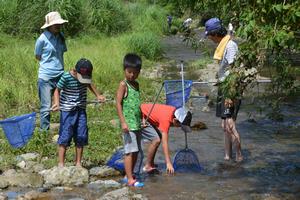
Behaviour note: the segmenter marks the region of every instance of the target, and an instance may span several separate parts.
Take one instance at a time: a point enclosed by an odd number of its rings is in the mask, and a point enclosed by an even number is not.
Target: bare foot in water
[[[225,156],[224,159],[226,161],[230,161],[230,157],[229,156]]]
[[[242,162],[243,160],[243,156],[239,156],[236,158],[236,162]]]

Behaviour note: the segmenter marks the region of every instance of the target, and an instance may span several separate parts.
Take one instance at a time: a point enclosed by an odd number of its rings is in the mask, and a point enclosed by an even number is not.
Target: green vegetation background
[[[268,117],[275,119],[281,119],[280,105],[285,101],[287,97],[299,93],[299,88],[295,85],[297,76],[299,80],[299,68],[291,66],[290,56],[300,52],[300,0],[287,1],[277,0],[255,0],[251,1],[237,0],[228,1],[224,0],[63,0],[0,0],[0,120],[13,116],[23,115],[38,110],[39,104],[37,93],[37,79],[38,63],[34,57],[34,46],[36,38],[41,34],[40,28],[43,24],[45,14],[55,10],[60,12],[64,18],[70,21],[63,27],[67,39],[68,51],[65,55],[65,70],[70,70],[79,58],[84,57],[89,58],[95,66],[93,77],[96,87],[110,97],[114,97],[119,81],[123,79],[122,58],[128,52],[135,52],[141,55],[143,59],[143,68],[149,68],[159,59],[162,52],[160,44],[160,37],[167,32],[166,16],[170,14],[174,16],[173,23],[170,31],[175,33],[180,27],[183,19],[190,17],[199,21],[199,27],[208,17],[218,17],[223,20],[224,24],[233,23],[236,31],[235,35],[240,39],[239,48],[241,53],[238,57],[236,64],[238,67],[242,63],[245,68],[255,67],[263,71],[269,71],[268,76],[272,81],[270,88],[266,92],[265,104],[273,110]],[[120,129],[110,124],[110,120],[118,118],[113,104],[108,104],[88,106],[88,116],[90,135],[90,142],[84,152],[84,166],[98,165],[104,162],[117,146],[121,145],[121,136]],[[48,167],[56,165],[57,160],[55,143],[51,142],[52,137],[58,131],[47,134],[40,134],[36,129],[33,138],[26,147],[19,149],[12,149],[7,142],[3,132],[0,132],[0,169],[11,167],[16,163],[15,156],[21,153],[32,152],[40,153],[44,158],[40,160]],[[143,101],[150,102],[158,87],[141,75],[139,81],[141,85]],[[67,152],[67,159],[71,164],[73,160],[73,149]],[[58,113],[53,113],[52,123],[58,123]],[[198,46],[196,39],[190,38],[194,45]],[[94,99],[90,94],[89,99]]]
[[[99,90],[103,92],[106,96],[114,98],[118,84],[124,78],[122,64],[123,56],[128,52],[135,52],[143,57],[143,68],[151,67],[152,62],[161,56],[160,38],[166,25],[166,11],[155,5],[149,5],[145,2],[132,3],[115,0],[74,0],[58,1],[31,0],[25,1],[15,0],[7,1],[0,1],[0,103],[0,119],[26,114],[34,111],[38,111],[39,103],[37,89],[37,81],[38,63],[34,57],[34,49],[35,41],[42,31],[39,27],[43,26],[45,13],[55,10],[59,11],[64,19],[68,19],[69,23],[64,26],[64,30],[67,40],[68,50],[65,54],[65,70],[71,70],[79,58],[85,57],[91,60],[94,66],[93,80]],[[117,119],[114,103],[107,103],[102,105],[88,106],[89,144],[84,150],[83,161],[84,166],[103,164],[105,160],[113,151],[116,147],[121,145],[121,133],[119,128],[112,125],[109,120]],[[41,134],[36,127],[34,135],[26,147],[19,149],[11,148],[2,131],[0,131],[0,143],[1,149],[0,158],[0,169],[14,166],[16,155],[28,152],[36,152],[47,158],[41,160],[48,168],[57,164],[56,145],[52,140],[52,135],[57,134],[57,130],[53,131],[48,134]],[[141,76],[139,80],[142,90],[142,97],[144,101],[150,101],[156,90],[149,81]],[[74,153],[72,146],[67,153],[67,159],[72,165]],[[52,113],[52,123],[59,123],[59,113]],[[89,100],[94,98],[90,93]]]

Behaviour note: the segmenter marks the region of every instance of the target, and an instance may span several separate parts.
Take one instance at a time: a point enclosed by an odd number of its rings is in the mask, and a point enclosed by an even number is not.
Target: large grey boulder
[[[140,194],[136,194],[131,191],[130,191],[128,187],[123,187],[123,188],[115,190],[112,191],[107,193],[103,196],[97,199],[98,200],[128,200],[132,199],[137,200],[147,200],[149,199]]]
[[[99,178],[103,178],[113,176],[117,176],[121,175],[121,173],[113,168],[106,166],[103,166],[99,167],[95,167],[90,169],[89,172],[91,176],[95,176]]]
[[[8,182],[10,186],[23,187],[41,187],[43,184],[43,179],[40,175],[33,173],[25,173],[21,172],[23,173],[14,173],[10,174],[8,173],[4,175],[0,176],[0,182]]]
[[[8,196],[6,194],[2,193],[0,193],[0,200],[8,200]]]
[[[88,182],[89,178],[89,175],[88,170],[82,167],[70,166],[72,167],[52,167],[54,168],[48,170],[44,170],[38,173],[44,177],[45,185],[47,187],[51,186],[68,185],[73,186],[71,185],[77,186],[82,185]]]
[[[32,161],[37,159],[40,155],[37,153],[25,153],[27,154],[23,154],[16,157],[16,160],[19,161],[27,161],[31,160]]]

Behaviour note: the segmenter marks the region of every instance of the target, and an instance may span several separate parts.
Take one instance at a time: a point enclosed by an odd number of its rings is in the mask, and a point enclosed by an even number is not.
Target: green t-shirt
[[[140,105],[141,103],[140,94],[139,90],[138,90],[134,88],[126,81],[125,82],[127,86],[127,96],[123,98],[123,114],[125,118],[125,120],[129,128],[129,130],[133,131],[140,130],[141,128],[141,114]]]

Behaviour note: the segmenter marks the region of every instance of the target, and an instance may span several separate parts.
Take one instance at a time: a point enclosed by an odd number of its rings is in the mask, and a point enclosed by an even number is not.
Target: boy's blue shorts
[[[77,109],[79,110],[69,111],[61,111],[60,116],[60,122],[59,137],[57,143],[60,145],[66,146],[70,146],[70,144],[73,137],[74,142],[77,147],[82,147],[88,144],[88,135],[87,118],[86,111],[82,109]]]

